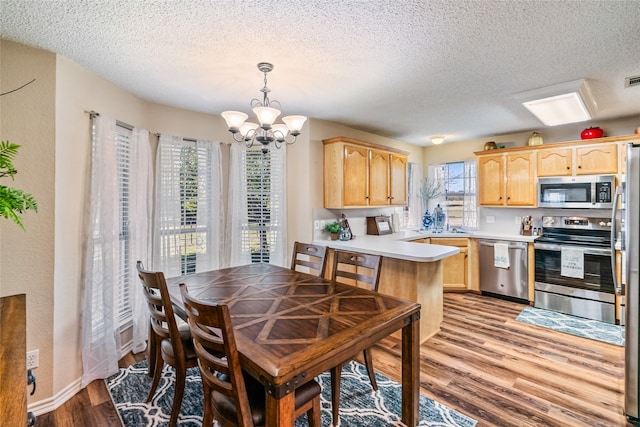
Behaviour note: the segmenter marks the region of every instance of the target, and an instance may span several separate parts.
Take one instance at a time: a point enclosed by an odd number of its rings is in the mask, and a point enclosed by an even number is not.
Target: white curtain
[[[263,246],[262,249],[268,250],[270,263],[287,267],[286,204],[286,144],[281,148],[270,147],[269,154],[263,155],[260,149],[252,149],[248,154],[245,145],[233,143],[230,152],[228,207],[226,243],[227,263],[231,266],[247,264],[252,262],[251,252],[253,247],[257,244],[255,234],[256,222],[265,222],[265,234],[268,240],[268,249]],[[254,196],[248,192],[247,183],[250,175],[255,178],[257,172],[270,183],[269,198],[269,211],[261,217],[262,213],[250,210],[248,201]],[[261,164],[260,159],[270,159]],[[260,168],[256,168],[256,164],[260,164]]]
[[[226,253],[228,257],[226,264],[230,266],[242,265],[251,263],[251,254],[249,250],[243,250],[244,245],[243,238],[243,226],[248,224],[247,195],[246,174],[244,167],[244,159],[246,148],[244,144],[232,143],[230,149],[229,177],[228,200],[227,207],[228,211],[226,233]]]
[[[82,350],[83,370],[81,386],[85,388],[92,380],[105,378],[117,372],[121,347],[119,326],[118,286],[121,282],[123,272],[127,272],[130,289],[129,295],[135,296],[137,288],[137,275],[130,265],[138,259],[148,259],[149,237],[147,228],[151,220],[149,215],[151,190],[148,186],[151,181],[150,154],[147,131],[133,129],[130,169],[135,175],[130,181],[129,229],[132,233],[130,243],[131,252],[128,260],[122,256],[121,225],[121,198],[118,168],[118,138],[115,120],[101,115],[93,118],[90,202],[87,241],[84,263],[84,278],[82,324]],[[133,347],[139,350],[146,325],[143,312],[139,311],[141,304],[133,296],[132,304],[134,326],[137,342]]]
[[[424,177],[422,169],[422,165],[415,163],[409,163],[408,173],[409,175],[409,182],[408,186],[409,190],[408,204],[409,208],[409,214],[408,227],[420,229],[422,226],[422,217],[426,208],[420,196],[420,190]]]
[[[165,272],[165,277],[177,277],[183,274],[183,267],[187,253],[195,253],[195,272],[218,269],[223,265],[222,256],[222,246],[224,242],[223,227],[224,216],[222,202],[222,167],[220,143],[206,140],[186,140],[180,136],[160,135],[156,160],[156,213],[154,235],[155,248],[153,269]],[[183,204],[196,198],[196,219],[195,230],[185,215]],[[197,189],[186,183],[187,177],[197,182]],[[195,159],[188,169],[185,165],[187,159]]]
[[[133,128],[130,147],[131,160],[129,171],[130,182],[129,215],[129,230],[131,253],[128,259],[129,264],[126,270],[129,275],[130,290],[129,294],[133,311],[132,315],[133,327],[133,352],[138,353],[146,350],[146,341],[148,337],[149,319],[148,310],[137,273],[136,264],[139,259],[145,266],[150,265],[152,253],[153,205],[153,178],[152,157],[148,130]]]

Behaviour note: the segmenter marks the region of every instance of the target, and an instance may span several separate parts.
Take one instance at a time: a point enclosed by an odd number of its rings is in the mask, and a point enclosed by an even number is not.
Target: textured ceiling
[[[299,0],[293,1],[189,0],[0,0],[0,37],[56,52],[148,101],[214,114],[231,109],[249,112],[249,99],[259,96],[263,81],[256,64],[264,60],[276,65],[268,80],[272,98],[281,101],[283,114],[303,114],[420,145],[428,145],[431,135],[445,135],[447,142],[544,128],[514,97],[515,93],[583,78],[588,81],[598,104],[597,120],[640,114],[640,87],[624,88],[624,77],[640,75],[640,0],[569,1],[371,0]]]

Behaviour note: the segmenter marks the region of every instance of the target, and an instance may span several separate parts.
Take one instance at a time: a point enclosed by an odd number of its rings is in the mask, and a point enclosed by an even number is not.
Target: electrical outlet
[[[33,369],[38,367],[39,365],[39,350],[37,349],[26,353],[28,354],[27,355],[27,369]]]
[[[516,225],[520,225],[522,221],[522,217],[518,216],[516,216],[515,219],[515,223]]]
[[[486,223],[495,223],[495,216],[491,215],[487,215],[486,218]]]
[[[316,231],[320,230],[320,220],[315,220],[314,223],[314,228]]]

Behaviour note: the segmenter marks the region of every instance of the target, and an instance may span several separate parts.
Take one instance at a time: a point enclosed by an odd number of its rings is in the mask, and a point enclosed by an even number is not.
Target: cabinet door
[[[529,152],[518,153],[508,154],[506,158],[507,188],[506,193],[507,198],[506,203],[509,206],[536,206],[535,177],[535,172],[533,158],[533,154]]]
[[[390,154],[390,201],[392,205],[407,205],[407,158],[408,157],[394,154]]]
[[[442,262],[443,274],[443,289],[448,290],[460,290],[467,289],[467,247],[461,248],[458,254],[445,258]]]
[[[572,152],[571,148],[560,148],[556,149],[544,149],[537,152],[537,177],[558,176],[563,176],[572,175]]]
[[[344,163],[343,202],[344,206],[366,206],[368,203],[368,149],[349,145],[344,145]]]
[[[369,150],[370,161],[369,164],[369,205],[372,206],[388,205],[390,200],[389,191],[389,155],[388,153],[376,150]]]
[[[618,161],[617,148],[617,144],[604,144],[602,145],[596,145],[580,147],[576,148],[576,175],[604,174],[609,173],[613,174],[617,173],[617,165]]]
[[[478,158],[479,199],[479,205],[504,205],[504,164],[502,155],[484,155]]]

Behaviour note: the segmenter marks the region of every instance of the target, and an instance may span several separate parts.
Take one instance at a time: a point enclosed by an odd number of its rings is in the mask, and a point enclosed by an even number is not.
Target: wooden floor
[[[421,346],[421,393],[477,420],[479,426],[626,426],[623,414],[624,354],[623,348],[548,330],[514,321],[524,306],[520,304],[472,294],[444,294],[444,319],[441,332]],[[118,425],[118,418],[105,387],[101,381],[96,381],[54,412],[38,416],[38,426],[86,426],[103,427]],[[400,342],[390,337],[374,349],[374,362],[377,371],[400,381],[399,362]],[[121,367],[140,361],[140,356],[127,355],[121,362]]]

